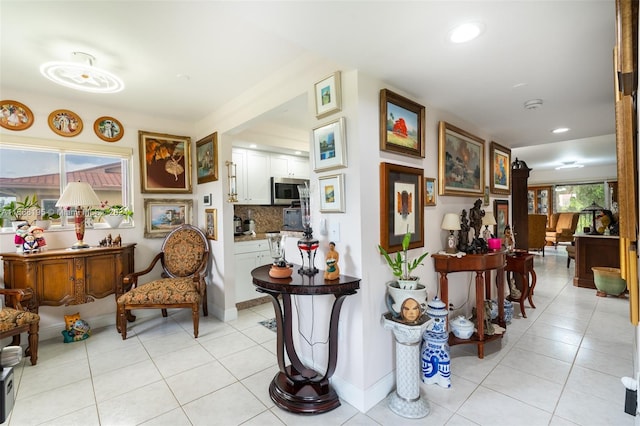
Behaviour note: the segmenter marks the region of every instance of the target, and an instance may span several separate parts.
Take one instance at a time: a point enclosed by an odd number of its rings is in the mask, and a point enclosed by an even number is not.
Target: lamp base
[[[91,247],[86,243],[82,241],[79,241],[77,242],[70,247],[73,249],[82,249]]]

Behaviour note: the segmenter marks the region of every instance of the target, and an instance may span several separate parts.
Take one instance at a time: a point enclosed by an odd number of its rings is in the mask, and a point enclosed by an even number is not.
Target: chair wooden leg
[[[127,334],[127,319],[125,314],[126,310],[124,305],[117,305],[117,317],[116,319],[117,329],[120,333],[122,337],[122,340],[126,340]]]
[[[203,314],[204,316],[208,316],[208,308],[207,295],[206,284],[204,287],[204,293],[202,302],[203,308]]]
[[[163,317],[167,317],[168,316],[167,309],[163,308],[161,309],[162,315]]]
[[[12,340],[11,345],[14,346],[20,346],[20,334],[15,334],[17,335],[12,336]]]
[[[29,325],[28,337],[29,345],[27,349],[26,354],[30,356],[31,365],[37,365],[38,351],[39,329],[39,322],[36,322]]]
[[[192,313],[194,332],[194,338],[198,338],[199,328],[199,304],[194,304],[192,307]]]

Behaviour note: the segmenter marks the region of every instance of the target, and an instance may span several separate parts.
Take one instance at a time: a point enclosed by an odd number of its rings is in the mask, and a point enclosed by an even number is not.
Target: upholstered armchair
[[[209,246],[206,237],[202,231],[192,225],[182,225],[169,233],[162,244],[160,253],[156,255],[147,268],[142,271],[126,275],[119,285],[117,301],[117,309],[116,326],[124,341],[127,335],[127,321],[134,321],[136,317],[129,312],[133,309],[162,309],[162,317],[167,317],[167,308],[191,308],[194,331],[194,337],[198,338],[199,316],[199,309],[202,304],[204,317],[208,315],[205,275],[207,267],[209,252]],[[163,270],[161,278],[138,286],[138,278],[151,272],[159,261]]]
[[[577,225],[579,217],[579,213],[556,213],[551,216],[550,224],[546,231],[546,241],[557,247],[558,243],[565,242],[569,242],[573,241],[574,235]]]
[[[40,318],[38,314],[28,311],[23,304],[31,300],[33,296],[33,292],[30,288],[20,289],[8,289],[0,288],[0,295],[5,295],[5,304],[7,305],[0,310],[0,339],[12,337],[12,346],[20,346],[20,334],[26,332],[28,335],[28,345],[25,351],[25,356],[29,356],[32,365],[36,365],[37,361],[37,357],[39,336],[39,322]]]
[[[546,243],[546,232],[547,216],[543,214],[528,214],[528,232],[529,250],[534,250],[541,251],[544,258],[544,250]]]

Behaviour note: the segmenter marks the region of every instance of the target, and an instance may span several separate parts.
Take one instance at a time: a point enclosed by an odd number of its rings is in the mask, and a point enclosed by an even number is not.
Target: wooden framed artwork
[[[423,197],[424,191],[423,186],[424,182],[423,169],[387,163],[380,163],[380,199],[381,205],[380,234],[380,245],[389,253],[396,252],[402,250],[402,239],[407,232],[412,233],[409,248],[424,247],[424,220]]]
[[[196,144],[197,174],[197,183],[199,184],[218,180],[218,154],[217,131],[199,140]]]
[[[333,175],[319,177],[320,208],[320,212],[326,213],[345,212],[344,179],[344,174],[337,174]]]
[[[494,235],[498,238],[504,238],[504,231],[506,226],[509,225],[509,204],[508,200],[494,200],[494,213],[496,221],[496,225],[494,227]]]
[[[436,206],[436,178],[424,178],[424,206]]]
[[[139,151],[141,167],[141,193],[192,193],[191,171],[190,137],[139,131]]]
[[[347,166],[345,128],[345,118],[343,117],[328,123],[313,129],[313,146],[314,170],[315,172],[345,167]]]
[[[145,238],[163,238],[174,229],[184,224],[191,224],[192,220],[192,209],[193,201],[189,199],[144,199],[145,224],[144,235]]]
[[[464,196],[483,196],[485,184],[484,159],[484,140],[441,120],[439,124],[439,146],[438,151],[439,155],[438,162],[439,195]]]
[[[316,115],[317,119],[325,117],[341,110],[341,73],[338,71],[314,84],[315,99]]]
[[[509,195],[511,191],[510,184],[511,156],[511,150],[492,141],[490,144],[490,187],[491,193]]]
[[[58,135],[66,137],[72,137],[78,135],[83,130],[83,123],[80,117],[72,111],[63,109],[53,111],[49,114],[47,122],[51,130]]]
[[[208,239],[213,240],[217,240],[217,209],[205,209],[205,221],[206,225],[205,234]]]
[[[25,130],[33,124],[34,118],[32,111],[25,105],[19,102],[11,100],[2,100],[0,103],[0,126],[6,129],[17,131]]]
[[[112,117],[107,116],[103,116],[98,118],[94,123],[94,131],[99,138],[107,142],[114,142],[119,141],[123,137],[124,133],[124,129],[121,123],[116,119]]]
[[[425,158],[425,107],[402,96],[386,89],[381,89],[380,94],[380,150],[394,152],[410,156]]]

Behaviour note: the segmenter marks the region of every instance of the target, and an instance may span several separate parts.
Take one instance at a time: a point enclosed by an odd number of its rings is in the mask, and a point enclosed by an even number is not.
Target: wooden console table
[[[507,255],[507,262],[505,270],[508,274],[512,272],[519,274],[522,278],[522,286],[520,298],[515,298],[509,295],[508,299],[513,302],[519,303],[523,318],[527,318],[525,311],[524,303],[525,299],[528,299],[530,306],[535,309],[535,306],[532,298],[537,279],[534,269],[534,255],[529,253],[525,250],[516,250],[516,251]],[[531,283],[529,280],[529,275],[531,275]]]
[[[575,234],[574,238],[575,242],[575,276],[573,282],[573,286],[596,289],[593,274],[592,267],[597,266],[602,266],[616,268],[620,268],[620,261],[619,236],[592,235],[584,234]]]
[[[449,333],[449,345],[466,344],[476,344],[478,349],[478,358],[484,358],[484,343],[502,338],[503,334],[496,334],[488,336],[484,334],[484,299],[491,299],[491,270],[496,270],[497,300],[499,313],[497,321],[500,326],[506,329],[506,323],[504,319],[504,271],[506,264],[506,251],[498,251],[485,254],[470,254],[460,257],[437,254],[432,255],[436,272],[440,273],[439,285],[441,299],[448,308],[448,273],[459,272],[476,272],[475,287],[477,324],[477,332],[469,339],[460,339]]]
[[[134,272],[134,254],[135,242],[117,247],[94,247],[83,249],[50,249],[40,252],[27,254],[19,253],[0,253],[3,260],[5,288],[30,288],[34,291],[35,306],[31,307],[35,310],[41,305],[54,306],[82,304],[117,293],[118,284],[126,274]]]
[[[300,414],[320,414],[336,408],[341,405],[337,394],[328,381],[335,371],[338,349],[338,321],[342,304],[346,296],[355,294],[359,288],[360,279],[342,275],[336,280],[324,280],[322,271],[313,276],[302,275],[296,272],[299,266],[294,266],[292,276],[284,279],[271,278],[268,273],[272,265],[265,265],[252,270],[253,283],[259,292],[265,293],[271,297],[277,322],[277,357],[280,371],[271,382],[269,389],[270,396],[276,405],[283,409]],[[324,376],[312,369],[305,366],[297,355],[293,340],[293,314],[291,304],[291,295],[334,295],[335,299],[331,312],[329,333],[328,364]],[[285,348],[292,365],[285,366]],[[281,306],[279,296],[281,295],[283,306]]]

